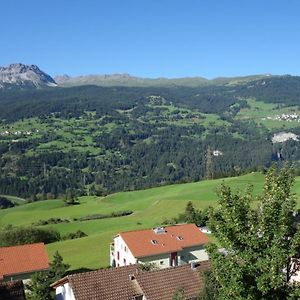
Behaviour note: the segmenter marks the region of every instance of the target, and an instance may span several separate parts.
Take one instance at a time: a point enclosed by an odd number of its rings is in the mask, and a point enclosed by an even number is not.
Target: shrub
[[[0,230],[0,246],[11,246],[16,245],[36,243],[40,242],[44,242],[45,244],[55,242],[60,240],[60,234],[56,231],[47,229],[43,229],[31,227],[11,227]]]
[[[0,209],[4,209],[13,207],[15,206],[13,202],[8,199],[4,197],[0,196]]]
[[[67,219],[53,218],[49,218],[51,219],[41,220],[40,220],[31,224],[34,226],[41,226],[51,224],[67,223],[71,222]]]
[[[126,210],[124,211],[113,212],[110,214],[98,214],[90,215],[76,219],[77,220],[81,221],[94,220],[98,219],[111,218],[125,216],[130,215],[134,212],[130,210]]]
[[[62,237],[63,240],[74,239],[85,237],[87,236],[87,234],[80,230],[75,231],[77,232],[67,234]]]

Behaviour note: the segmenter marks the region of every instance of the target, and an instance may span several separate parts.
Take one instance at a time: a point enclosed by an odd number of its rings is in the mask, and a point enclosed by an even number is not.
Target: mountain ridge
[[[40,70],[38,66],[34,65],[28,65],[20,63],[15,63],[5,67],[0,67],[0,89],[22,88],[38,88],[36,89],[51,87],[72,87],[90,85],[105,87],[111,87],[115,86],[126,87],[193,87],[203,87],[212,85],[221,86],[243,84],[253,81],[269,78],[274,78],[291,75],[281,75],[261,74],[244,76],[228,77],[217,77],[212,79],[208,79],[200,76],[195,76],[176,78],[168,78],[164,77],[152,78],[134,76],[127,73],[103,74],[95,74],[76,76],[72,77],[68,75],[58,75],[53,78],[46,73]]]
[[[254,75],[231,77],[219,77],[212,79],[207,79],[203,77],[199,76],[184,77],[178,78],[168,78],[164,77],[152,78],[133,76],[127,73],[118,73],[114,74],[95,74],[75,76],[73,77],[66,75],[58,75],[53,78],[60,86],[65,87],[88,85],[109,86],[113,86],[144,87],[182,86],[191,87],[196,87],[210,85],[223,85],[241,83],[275,76],[277,75],[263,74]]]
[[[15,63],[5,67],[0,67],[0,89],[20,87],[18,88],[36,88],[51,87],[58,86],[54,80],[51,76],[40,70],[38,66],[34,65],[27,65],[20,63]]]

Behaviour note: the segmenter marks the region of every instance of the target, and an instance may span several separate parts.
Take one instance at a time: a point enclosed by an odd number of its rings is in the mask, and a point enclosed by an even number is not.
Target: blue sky
[[[133,75],[147,77],[170,77],[201,76],[209,78],[221,76],[231,76],[266,73],[300,75],[300,1],[294,0],[154,0],[56,0],[49,1],[34,0],[11,0],[2,1],[0,23],[1,29],[0,65],[4,66],[18,61],[28,64],[36,64],[43,70],[53,76],[59,74],[79,75],[92,74],[127,73]]]

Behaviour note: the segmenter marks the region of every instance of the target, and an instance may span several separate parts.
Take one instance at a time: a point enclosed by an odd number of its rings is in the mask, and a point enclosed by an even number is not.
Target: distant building
[[[192,262],[208,260],[208,256],[204,248],[205,244],[209,243],[206,235],[200,231],[198,227],[194,224],[184,224],[165,227],[160,227],[152,229],[124,232],[117,235],[114,238],[110,248],[110,265],[117,267],[140,263],[152,263],[161,268],[166,268],[172,266],[184,265]]]
[[[196,299],[204,285],[202,272],[210,267],[209,261],[205,261],[197,264],[181,266],[150,271],[139,271],[136,265],[132,265],[124,267],[107,269],[70,275],[63,278],[51,285],[56,291],[56,300],[88,300],[86,299],[100,300],[170,300],[179,288],[183,289],[187,299]]]
[[[48,255],[44,243],[38,243],[34,244],[6,247],[0,247],[0,281],[25,280],[30,279],[32,275],[36,272],[45,271],[49,269],[49,262]]]
[[[215,157],[219,156],[222,156],[223,154],[224,153],[219,150],[214,150],[213,152],[213,156],[217,156]]]

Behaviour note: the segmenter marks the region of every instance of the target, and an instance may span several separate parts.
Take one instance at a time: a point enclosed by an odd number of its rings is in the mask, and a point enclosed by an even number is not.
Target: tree
[[[67,205],[72,205],[79,204],[77,195],[76,190],[69,188],[66,191],[66,193],[64,201]]]
[[[55,298],[53,289],[49,286],[54,282],[64,276],[66,272],[70,265],[65,264],[61,255],[56,251],[54,255],[52,263],[50,263],[50,269],[46,272],[40,272],[36,273],[32,276],[30,284],[28,286],[29,293],[27,298],[34,300],[52,300]]]
[[[295,198],[291,191],[294,180],[291,172],[287,167],[278,172],[273,166],[266,175],[263,193],[255,207],[253,205],[254,198],[249,187],[245,193],[233,194],[231,189],[223,184],[220,189],[219,209],[210,212],[210,226],[222,247],[226,249],[226,254],[220,253],[215,244],[208,245],[207,249],[212,260],[212,272],[219,285],[219,299],[279,299],[299,299],[292,294],[298,293],[297,288],[288,282],[292,274],[291,265],[291,258],[299,256],[300,242],[300,231],[295,224]]]
[[[181,287],[180,287],[176,289],[172,297],[172,300],[187,300],[187,297],[186,297],[184,289]]]
[[[196,211],[194,207],[192,202],[190,201],[189,201],[186,206],[184,216],[185,214],[185,222],[190,223],[195,223],[196,221]]]
[[[142,272],[146,272],[156,270],[157,268],[157,267],[154,263],[148,262],[144,262],[146,263],[138,263],[137,266],[138,270]]]
[[[201,272],[201,277],[203,278],[204,282],[204,286],[202,290],[201,289],[200,294],[198,298],[200,300],[214,300],[218,299],[219,294],[218,289],[219,291],[219,285],[215,277],[213,272],[210,270],[206,270],[203,272]]]
[[[15,206],[13,202],[8,199],[4,197],[0,196],[0,209],[4,209],[13,207]]]
[[[53,277],[53,281],[55,281],[61,278],[66,272],[69,267],[69,265],[64,263],[63,261],[63,257],[60,255],[58,251],[56,251],[53,257],[53,259],[52,263],[50,263],[49,277]]]

